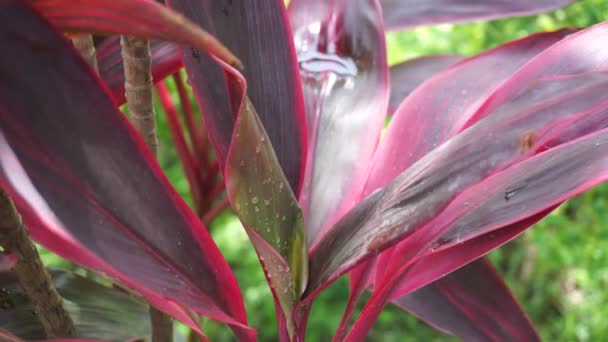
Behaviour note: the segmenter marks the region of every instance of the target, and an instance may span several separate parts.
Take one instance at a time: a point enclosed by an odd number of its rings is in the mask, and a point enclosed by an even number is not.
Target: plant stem
[[[76,337],[76,332],[74,323],[63,305],[63,300],[54,286],[50,276],[43,264],[36,248],[30,237],[21,217],[12,201],[5,192],[0,191],[0,243],[5,250],[18,258],[14,270],[21,286],[31,301],[35,312],[43,326],[48,338],[67,337]]]
[[[151,306],[149,311],[152,330],[152,342],[163,342],[172,340],[172,321],[167,315],[162,312]]]
[[[80,35],[72,39],[72,41],[75,47],[80,53],[82,56],[94,70],[97,73],[99,73],[96,52],[92,36],[91,34],[83,34],[85,35]]]
[[[145,39],[133,36],[123,35],[121,41],[125,78],[125,93],[131,122],[135,128],[140,134],[152,154],[156,157],[158,148],[158,142],[156,134],[156,121],[152,98],[151,54],[149,41]],[[172,322],[170,318],[162,312],[151,306],[150,307],[150,318],[152,326],[152,342],[168,342],[172,340]]]
[[[158,147],[158,142],[156,134],[156,121],[152,98],[152,85],[150,45],[148,40],[132,36],[123,35],[121,38],[122,52],[125,76],[125,93],[131,122],[136,129],[140,134],[152,154],[156,156]]]

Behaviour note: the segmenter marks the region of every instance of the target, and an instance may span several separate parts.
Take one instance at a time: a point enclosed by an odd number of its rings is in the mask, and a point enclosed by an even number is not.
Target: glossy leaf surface
[[[308,259],[302,214],[295,197],[281,169],[265,131],[251,103],[247,101],[235,125],[235,131],[227,161],[226,172],[226,185],[229,198],[234,210],[246,227],[266,272],[267,278],[277,297],[285,315],[288,329],[292,335],[294,328],[291,315],[295,304],[306,285],[308,270]]]
[[[67,41],[20,1],[3,1],[0,13],[0,43],[7,48],[0,62],[0,72],[3,76],[0,88],[0,183],[15,201],[34,239],[49,249],[70,260],[105,273],[137,291],[156,306],[199,329],[182,307],[186,306],[201,314],[239,326],[246,323],[240,292],[231,271],[204,227],[171,186],[139,137],[100,86],[100,82]]]
[[[413,273],[396,273],[385,279],[397,280],[397,285],[392,288],[389,286],[383,286],[388,292],[389,298],[395,299],[408,294],[434,281],[439,279],[454,270],[475,260],[494,249],[510,241],[545,217],[562,203],[558,203],[539,213],[512,224],[510,224],[494,231],[490,234],[481,235],[466,241],[451,248],[440,250],[434,253],[430,253],[411,263],[401,265],[402,269],[415,268],[419,270],[423,269],[436,262],[435,267],[427,272]],[[421,281],[412,281],[414,279]]]
[[[344,1],[293,0],[289,8],[306,102],[310,144],[304,186],[300,199],[304,212],[309,244],[316,242],[337,219],[354,205],[365,180],[383,126],[388,104],[389,89],[386,50],[381,14],[376,1],[370,0]]]
[[[404,294],[421,287],[461,266],[505,242],[504,235],[508,238],[515,236],[511,229],[522,230],[530,226],[530,222],[522,221],[522,217],[535,222],[537,216],[544,216],[546,212],[567,199],[573,197],[590,188],[608,180],[608,154],[605,147],[608,142],[608,130],[604,129],[596,133],[588,135],[574,141],[549,150],[492,176],[477,186],[472,187],[457,198],[439,215],[427,225],[428,230],[419,235],[416,246],[426,245],[415,263],[405,261],[400,270],[389,275],[381,288],[376,290],[361,317],[351,331],[353,340],[366,333],[379,313],[388,293],[395,293],[392,289],[396,281],[400,282],[400,292]],[[444,232],[431,244],[426,246],[427,237],[435,234],[434,230]],[[453,215],[464,207],[466,213]],[[446,227],[446,217],[454,218]],[[479,191],[482,189],[496,189],[497,191]]]
[[[521,69],[500,88],[486,101],[465,126],[472,125],[488,115],[492,118],[495,111],[506,103],[526,97],[522,94],[535,88],[541,89],[540,83],[557,85],[561,83],[576,82],[576,78],[561,77],[546,77],[545,81],[539,83],[539,78],[548,75],[563,74],[588,73],[607,67],[608,55],[597,44],[606,39],[607,24],[601,24],[573,35],[556,44],[535,58]],[[402,262],[394,263],[384,273],[393,277],[402,274],[405,278],[400,281],[396,292],[402,294],[425,285],[467,262],[476,258],[517,235],[511,228],[503,228],[507,223],[500,224],[487,219],[494,216],[489,214],[485,216],[487,225],[498,224],[502,230],[483,235],[467,243],[467,247],[454,246],[442,253],[428,255],[411,268],[406,261],[424,245],[433,232],[422,233],[418,239],[410,238],[397,247],[401,252],[391,254],[391,258],[402,260]],[[596,105],[557,119],[552,124],[537,132],[532,130],[521,136],[519,142],[520,150],[534,149],[536,153],[605,127],[606,123],[605,103],[596,103]],[[519,225],[522,230],[528,227],[525,213],[513,211],[511,219],[518,220],[525,219],[514,225]],[[530,113],[538,113],[551,110],[550,100],[545,106],[540,105],[530,108]],[[524,186],[515,184],[505,192],[504,196],[509,199]],[[459,237],[446,233],[435,241],[435,245],[440,245],[452,238]],[[601,80],[603,75],[579,75],[579,80],[586,78],[590,80],[594,77]],[[594,102],[601,100],[601,95],[590,92],[591,97],[595,96],[596,100],[590,100],[588,104],[592,106]],[[459,202],[453,201],[454,206],[468,207],[467,200]],[[373,315],[368,315],[360,325],[364,325],[372,319]],[[433,265],[431,274],[419,271],[425,269]],[[441,231],[441,226],[435,226],[434,232]],[[505,236],[497,241],[495,236],[500,234]],[[492,186],[478,189],[496,189]],[[526,119],[542,117],[532,115]],[[565,88],[561,91],[567,93],[569,89]],[[407,279],[414,275],[420,275],[412,279]],[[359,328],[359,333],[367,330]],[[369,311],[373,311],[372,304]]]
[[[151,332],[147,305],[116,288],[112,288],[101,285],[89,279],[64,271],[55,270],[50,272],[53,282],[63,299],[65,307],[73,320],[80,338],[93,338],[116,341],[122,341],[137,338],[149,337]],[[15,272],[0,272],[0,301],[2,305],[0,312],[0,328],[5,329],[21,338],[28,340],[45,339],[45,333],[42,325],[34,313],[30,300],[20,287]]]
[[[142,0],[81,0],[34,0],[29,2],[39,11],[54,25],[64,31],[73,32],[89,32],[101,34],[127,34],[146,37],[146,38],[192,45],[217,57],[234,66],[241,66],[240,61],[223,45],[213,36],[188,20],[184,17],[155,1]]]
[[[536,0],[532,1],[522,0],[486,0],[482,1],[460,0],[427,0],[423,1],[413,0],[380,0],[387,29],[392,31],[416,26],[479,20],[485,20],[513,16],[531,15],[548,11],[570,4],[574,0]]]
[[[406,296],[399,297],[392,302],[417,316],[437,329],[453,334],[464,340],[502,340],[533,341],[538,339],[532,324],[526,319],[526,315],[512,296],[500,276],[488,260],[484,258],[473,262],[466,266]]]
[[[441,71],[445,70],[452,65],[464,59],[464,57],[452,55],[437,55],[435,56],[424,56],[405,61],[390,67],[390,93],[389,106],[388,110],[390,114],[394,113],[403,100],[422,83]]]
[[[125,103],[124,76],[124,70],[121,53],[120,36],[113,36],[104,40],[100,45],[96,47],[99,71],[101,77],[109,88],[117,104],[121,105]],[[176,72],[183,66],[181,52],[176,44],[167,42],[155,41],[151,41],[150,46],[152,62],[152,78],[155,83]]]
[[[535,85],[539,77],[560,74],[573,74],[590,72],[608,67],[608,52],[597,44],[607,43],[608,24],[603,23],[570,36],[540,54],[527,64],[490,96],[480,108],[463,127],[470,126],[484,117],[506,102],[511,101]],[[546,147],[554,146],[560,143],[601,128],[602,112],[597,110],[588,115],[582,112],[576,120],[564,118],[553,127],[552,138],[544,137],[545,141],[551,141]],[[538,135],[534,132],[528,132],[529,134],[520,138],[520,142],[525,146],[533,143],[539,147]],[[552,83],[558,85],[560,81],[556,79]],[[567,92],[567,88],[562,91]],[[579,124],[578,120],[583,120]],[[595,120],[600,120],[597,124]]]
[[[559,137],[575,138],[606,126],[608,103],[604,100],[608,85],[605,74],[599,73],[570,77],[549,78],[538,83],[479,123],[450,140],[424,157],[400,175],[386,187],[370,196],[333,228],[318,255],[311,254],[311,284],[318,285],[331,278],[330,274],[346,269],[365,257],[408,235],[435,220],[438,212],[445,213],[444,207],[450,202],[466,208],[466,201],[455,202],[454,198],[457,194],[477,185],[492,174],[524,160],[543,150],[564,142]],[[441,231],[442,226],[435,226],[432,231],[425,232],[415,246],[421,247]],[[394,254],[390,257],[396,264],[408,260]],[[484,187],[483,194],[496,193],[489,190],[497,187]],[[409,255],[417,251],[404,248],[404,253]],[[521,219],[527,217],[523,214],[515,217]],[[513,193],[520,188],[512,188]]]
[[[607,57],[605,52],[593,45],[593,41],[601,41],[606,39],[606,28],[604,23],[595,27],[571,36],[542,53],[530,63],[517,73],[517,75],[505,83],[496,94],[492,95],[490,104],[483,105],[481,110],[474,114],[465,125],[460,119],[457,126],[465,127],[474,123],[485,116],[502,103],[519,94],[521,90],[528,90],[527,85],[533,84],[539,75],[545,74],[585,72],[605,68]],[[390,261],[393,257],[398,258],[399,256],[385,251],[381,257],[380,268],[377,273],[378,278],[382,278]],[[534,140],[534,134],[521,137],[520,143],[524,146]],[[562,126],[561,131],[565,134],[564,140],[572,139],[572,133],[566,133],[568,124]],[[391,250],[398,248],[405,252],[413,246],[405,242],[405,246],[395,247]],[[390,169],[385,169],[383,174],[390,176]],[[476,100],[474,108],[479,108],[479,100]],[[574,136],[585,133],[579,130]],[[389,269],[388,273],[395,272],[394,268]],[[451,127],[446,131],[455,133]],[[380,177],[376,177],[380,182],[385,181]],[[501,48],[496,48],[494,52],[499,52]],[[404,120],[404,127],[409,126]],[[393,263],[396,268],[399,263]],[[474,76],[475,81],[480,77]],[[588,132],[591,127],[587,126]]]
[[[190,83],[193,87],[220,164],[224,165],[231,141],[234,122],[242,105],[245,92],[252,102],[269,137],[283,171],[294,193],[298,194],[301,186],[307,145],[305,115],[302,94],[293,41],[282,0],[242,0],[224,1],[202,0],[169,0],[170,5],[213,34],[241,58],[244,68],[241,75],[221,67],[205,54],[196,49],[186,48],[183,52]]]
[[[430,151],[458,133],[467,123],[489,96],[516,71],[540,53],[573,31],[563,30],[558,32],[537,34],[511,42],[467,59],[432,78],[417,89],[399,106],[378,148],[366,186],[365,195],[374,190],[382,187]]]
[[[488,97],[516,71],[540,53],[574,31],[565,29],[557,32],[536,34],[506,44],[467,59],[434,77],[419,88],[405,100],[397,111],[377,151],[364,194],[382,187],[433,149],[458,133],[468,124],[475,121],[472,118]],[[376,274],[380,278],[392,255],[387,251],[381,255]],[[403,146],[407,146],[406,152]]]

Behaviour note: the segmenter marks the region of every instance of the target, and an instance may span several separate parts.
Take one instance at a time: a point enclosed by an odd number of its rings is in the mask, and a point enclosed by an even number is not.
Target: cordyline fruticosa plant
[[[340,275],[350,275],[351,294],[335,340],[362,341],[386,303],[393,302],[437,328],[468,340],[538,340],[534,329],[484,255],[523,232],[566,200],[608,179],[608,43],[608,25],[535,34],[468,58],[449,56],[421,58],[389,69],[383,32],[417,25],[535,13],[565,5],[571,1],[493,1],[335,0],[292,0],[287,10],[281,0],[171,0],[166,3],[185,18],[150,0],[40,0],[34,1],[0,0],[0,185],[13,198],[34,240],[65,258],[107,275],[127,291],[137,293],[152,305],[190,326],[203,337],[195,315],[199,314],[230,324],[239,340],[255,340],[255,333],[247,324],[243,302],[234,277],[199,218],[211,209],[205,194],[221,192],[206,144],[208,136],[232,209],[241,220],[257,252],[275,300],[280,340],[303,340],[313,298]],[[190,135],[186,138],[175,108],[162,82],[157,87],[190,185],[198,218],[173,189],[136,132],[116,107],[125,100],[118,38],[110,37],[97,46],[101,81],[60,32],[137,35],[183,45],[152,42],[153,73],[157,81],[174,74]],[[141,322],[142,304],[122,293],[58,271],[51,274],[82,337],[98,337],[79,312],[97,312],[110,340],[145,335],[150,325],[130,325],[129,318]],[[206,132],[195,122],[179,67],[184,66],[198,103]],[[89,292],[127,318],[118,323],[99,313],[109,310],[84,295]],[[349,330],[354,305],[365,289],[372,295]],[[9,304],[3,326],[26,314]],[[6,289],[16,282],[8,270],[0,281]],[[5,255],[0,262],[7,270],[15,259]],[[212,181],[200,178],[208,166]],[[385,130],[386,114],[393,118]]]

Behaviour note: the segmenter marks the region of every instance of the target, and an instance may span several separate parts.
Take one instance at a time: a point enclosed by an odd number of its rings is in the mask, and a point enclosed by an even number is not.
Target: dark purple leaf
[[[396,305],[414,314],[437,329],[453,334],[466,341],[498,340],[505,341],[535,341],[539,340],[534,328],[504,283],[502,279],[488,260],[484,258],[473,262],[450,274],[408,295],[397,298],[391,301]]]
[[[121,52],[120,36],[113,36],[104,40],[97,48],[97,57],[100,76],[111,90],[114,99],[118,105],[125,103],[124,78],[124,71]],[[177,71],[183,66],[181,52],[176,44],[168,42],[152,41],[150,44],[152,63],[152,75],[154,82],[158,82]]]
[[[541,52],[560,40],[573,30],[562,30],[556,32],[535,34],[525,38],[511,42],[467,59],[430,79],[412,93],[399,107],[377,150],[367,183],[364,195],[387,184],[394,178],[430,151],[458,133],[470,119],[489,96],[520,68]]]
[[[412,59],[390,67],[390,96],[388,109],[389,114],[393,114],[404,99],[422,83],[441,71],[464,59],[462,56],[448,55],[438,55],[434,56],[425,56]]]
[[[482,1],[460,0],[380,0],[383,11],[385,24],[388,31],[392,31],[424,25],[493,19],[511,16],[522,16],[545,12],[564,6],[573,2],[575,0],[536,0],[532,1],[524,0],[486,0]]]
[[[490,95],[498,88],[519,68],[548,47],[574,30],[563,30],[553,33],[541,33],[509,43],[466,60],[425,83],[403,102],[378,149],[366,187],[365,194],[384,185],[432,149],[453,136],[467,126],[477,121],[483,116],[478,114],[479,109]],[[587,70],[597,69],[600,65],[586,58],[573,58],[570,64],[561,64],[558,56],[549,58],[548,66],[559,64],[554,70],[569,70],[564,68]],[[578,38],[570,40],[569,46],[564,49],[566,56],[579,49],[584,52],[588,40]],[[532,72],[520,71],[518,75],[529,75],[518,81],[522,86],[533,82],[538,71]],[[386,253],[380,257],[378,276],[382,276],[390,254]],[[602,30],[595,29],[594,38],[600,37]],[[544,61],[530,63],[542,68]],[[596,52],[597,60],[601,60],[602,52]],[[446,94],[438,102],[436,94]],[[408,146],[409,152],[404,153],[402,146]]]
[[[359,0],[355,1],[293,0],[289,8],[305,95],[310,145],[304,186],[299,200],[303,208],[309,244],[316,242],[335,221],[355,204],[367,176],[370,163],[383,127],[388,101],[388,71],[385,42],[380,9],[374,0]]]
[[[292,36],[282,0],[242,0],[222,1],[200,0],[169,0],[170,5],[213,34],[241,58],[244,68],[241,76],[233,70],[224,69],[204,53],[192,48],[185,48],[183,52],[190,83],[193,87],[201,108],[204,120],[221,166],[225,164],[235,120],[243,103],[243,93],[246,92],[254,106],[269,137],[283,171],[294,193],[299,193],[303,177],[307,143],[304,105]]]
[[[246,320],[239,288],[230,269],[204,227],[171,186],[137,134],[101,88],[101,83],[66,40],[20,1],[10,0],[1,2],[0,19],[0,44],[6,48],[0,63],[0,183],[15,201],[35,240],[63,257],[107,274],[137,291],[155,306],[198,329],[198,325],[185,311],[184,306],[205,315],[243,328]]]
[[[369,329],[369,323],[379,312],[387,293],[406,294],[452,271],[505,242],[503,238],[497,239],[496,235],[505,229],[507,239],[515,236],[510,230],[529,227],[528,220],[541,216],[562,202],[608,179],[608,156],[604,147],[608,142],[608,133],[606,129],[592,133],[608,125],[608,101],[604,95],[600,103],[590,99],[586,110],[558,100],[548,106],[536,105],[527,109],[531,113],[525,121],[533,121],[543,116],[542,112],[558,112],[567,107],[581,111],[576,115],[572,114],[555,121],[539,132],[539,141],[533,143],[532,147],[544,152],[506,169],[472,186],[452,200],[450,204],[415,233],[399,245],[392,255],[393,260],[400,260],[388,266],[381,285],[375,289],[380,299],[371,300],[360,324],[353,327],[353,337],[360,336]],[[605,89],[606,85],[593,84],[594,77],[606,84],[606,74],[598,73],[553,80],[547,84],[556,88],[571,86],[575,97],[593,97],[593,91],[586,91],[582,94],[575,91],[582,89],[569,82],[591,80],[587,86]],[[500,110],[457,137],[463,136],[502,114]],[[591,133],[571,142],[564,142],[568,139],[587,133]],[[511,121],[521,123],[522,119],[514,117]],[[399,282],[399,289],[394,291],[395,282]],[[532,88],[530,97],[537,95]]]
[[[335,226],[311,255],[311,273],[307,295],[365,258],[374,254],[417,230],[430,227],[416,246],[421,248],[431,241],[424,240],[437,238],[445,226],[429,225],[437,220],[437,213],[445,214],[445,205],[456,203],[454,197],[460,193],[474,188],[484,194],[496,194],[494,186],[479,187],[479,183],[501,170],[523,161],[548,148],[608,126],[608,103],[605,99],[608,81],[604,72],[570,77],[554,77],[539,81],[532,87],[478,123],[431,152],[405,171],[386,187],[372,194]],[[498,195],[509,198],[522,190],[517,184],[508,184],[513,187]],[[391,258],[395,264],[404,263],[407,259],[393,254]],[[458,204],[463,210],[474,203],[460,200]],[[417,251],[410,248],[405,253],[409,255]],[[521,220],[526,217],[523,213],[516,218]]]
[[[597,45],[603,42],[608,43],[608,24],[600,24],[570,36],[538,55],[501,86],[482,104],[478,100],[474,113],[464,116],[464,120],[459,119],[455,129],[450,126],[450,130],[454,135],[456,130],[461,130],[475,123],[506,102],[512,100],[537,82],[539,77],[560,74],[572,74],[583,73],[608,68],[608,52]],[[593,121],[586,123],[586,128],[577,128],[569,132],[570,125],[566,118],[566,123],[562,125],[559,132],[554,132],[553,137],[554,141],[550,144],[557,145],[560,139],[566,141],[573,138],[572,134],[579,136],[594,129]],[[538,136],[534,134],[527,134],[520,137],[520,143],[538,143]],[[378,185],[385,181],[381,176],[372,177]],[[399,159],[385,160],[390,163],[397,163]],[[368,182],[368,188],[374,188],[373,182]],[[390,144],[381,144],[380,150]],[[395,137],[400,136],[395,131]],[[560,134],[565,135],[560,138]]]
[[[415,266],[418,273],[410,272],[406,274],[400,273],[406,277],[389,277],[390,285],[385,280],[380,287],[376,288],[372,296],[364,308],[360,316],[353,326],[350,337],[365,336],[389,299],[396,299],[422,287],[427,284],[444,276],[451,271],[468,263],[478,258],[479,252],[483,250],[484,254],[497,247],[509,241],[543,218],[555,208],[555,206],[517,223],[496,231],[495,233],[467,241],[455,248],[449,249],[435,253],[415,264],[408,263],[402,268],[407,269],[411,264]],[[417,277],[420,275],[426,278],[426,282],[420,283],[409,282],[407,276]],[[398,282],[409,285],[407,288],[394,288]],[[432,262],[443,259],[444,263],[437,265]],[[471,250],[470,245],[477,245],[478,250]],[[428,272],[433,276],[428,278]],[[410,245],[414,246],[415,242]]]
[[[541,52],[574,30],[562,30],[557,32],[536,34],[504,45],[467,59],[447,70],[430,79],[401,104],[378,148],[363,195],[367,195],[372,190],[383,187],[398,175],[431,150],[456,134],[463,128],[488,96],[518,69]],[[387,251],[381,255],[376,274],[381,277],[391,253]]]
[[[64,305],[74,322],[79,336],[83,338],[96,338],[108,340],[122,341],[134,338],[149,337],[151,332],[147,305],[119,289],[103,286],[89,279],[64,271],[55,270],[50,272],[55,286],[64,300]],[[5,329],[21,338],[28,340],[45,338],[45,331],[34,312],[29,299],[20,287],[16,275],[12,272],[0,272],[0,304],[2,308],[0,312],[0,328]]]
[[[521,135],[516,154],[523,155],[532,152],[531,156],[518,158],[504,166],[500,157],[505,151],[495,150],[492,156],[482,156],[479,160],[483,168],[501,166],[503,170],[471,186],[455,198],[434,217],[396,247],[390,256],[390,263],[378,279],[374,294],[351,332],[350,338],[356,339],[368,331],[390,294],[393,298],[405,295],[435,280],[508,241],[542,217],[562,202],[607,179],[608,156],[603,155],[600,146],[608,142],[608,134],[605,129],[597,133],[592,133],[608,126],[608,102],[603,95],[608,89],[608,82],[605,73],[563,77],[550,77],[546,80],[538,80],[537,84],[443,146],[446,154],[466,151],[461,160],[474,160],[473,155],[480,151],[475,145],[475,138],[484,135],[492,138],[482,150],[492,150],[495,146],[509,149],[505,139],[516,129],[531,130]],[[471,144],[466,149],[450,149],[466,139]],[[457,171],[450,182],[455,187],[466,178],[459,177]],[[520,110],[523,115],[513,115],[512,109]],[[585,136],[568,144],[567,141]],[[503,122],[512,127],[503,126],[498,122]]]
[[[172,41],[177,43],[193,45],[202,50],[206,51],[229,64],[235,66],[241,66],[240,61],[213,36],[182,16],[156,1],[142,0],[38,0],[30,1],[31,5],[54,25],[63,31],[74,32],[89,32],[103,34],[129,34],[164,41]]]

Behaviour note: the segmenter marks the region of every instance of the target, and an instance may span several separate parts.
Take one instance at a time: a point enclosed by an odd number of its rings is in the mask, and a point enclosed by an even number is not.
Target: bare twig
[[[158,143],[156,132],[156,121],[152,98],[151,54],[149,41],[138,37],[123,35],[121,39],[122,52],[125,76],[125,93],[131,122],[142,137],[144,141],[153,155],[157,156]],[[170,318],[162,312],[151,306],[150,307],[150,317],[153,329],[152,342],[168,342],[172,340],[172,322]]]
[[[48,338],[67,337],[76,337],[76,330],[70,316],[63,306],[63,302],[40,258],[37,250],[22,220],[13,203],[6,193],[0,191],[0,243],[6,251],[18,257],[14,270],[21,286],[30,299],[36,314],[43,326]]]
[[[93,39],[91,34],[84,34],[73,38],[72,41],[75,47],[80,53],[83,57],[95,71],[97,73],[99,72],[96,54],[96,50],[94,44]]]

